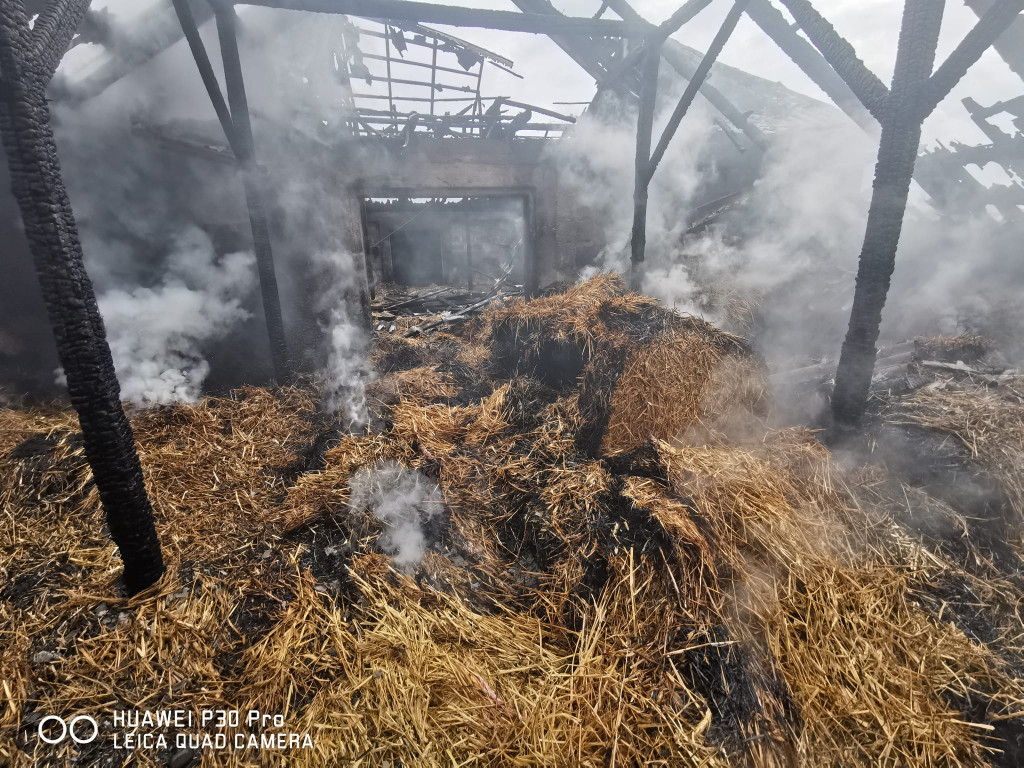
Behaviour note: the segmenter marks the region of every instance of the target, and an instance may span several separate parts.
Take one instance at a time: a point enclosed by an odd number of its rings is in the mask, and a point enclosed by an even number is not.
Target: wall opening
[[[527,198],[521,194],[498,194],[474,197],[363,197],[362,204],[365,250],[372,284],[396,284],[413,287],[441,284],[476,290],[491,288],[495,281],[507,276],[507,282],[524,285],[527,278],[530,254],[527,239]]]

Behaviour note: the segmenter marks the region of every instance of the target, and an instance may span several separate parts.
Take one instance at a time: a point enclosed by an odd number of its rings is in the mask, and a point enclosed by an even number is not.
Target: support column
[[[51,12],[39,38],[16,0],[0,0],[0,132],[10,169],[12,189],[18,203],[73,406],[78,414],[85,450],[111,534],[124,564],[124,583],[131,594],[155,584],[165,569],[132,429],[120,402],[120,390],[92,284],[86,271],[76,222],[62,177],[46,97],[46,87],[88,6],[88,0],[63,3],[58,15]]]
[[[279,383],[288,383],[293,376],[289,359],[270,237],[265,196],[265,177],[255,160],[254,142],[237,41],[237,17],[231,4],[216,2],[214,7],[225,75],[225,81],[232,126],[232,146],[236,153],[242,175],[261,290],[262,300],[275,376]]]
[[[659,46],[654,46],[646,53],[643,65],[637,126],[637,134],[635,164],[634,214],[631,238],[631,257],[630,286],[632,290],[639,291],[643,285],[649,181],[648,170],[650,159],[654,115],[656,104],[659,66],[661,57],[661,50]]]
[[[944,3],[933,0],[906,0],[893,81],[882,115],[882,131],[872,197],[859,264],[849,328],[842,349],[832,401],[833,416],[838,426],[855,426],[865,411],[873,372],[882,313],[893,271],[921,135],[927,82],[933,68]]]

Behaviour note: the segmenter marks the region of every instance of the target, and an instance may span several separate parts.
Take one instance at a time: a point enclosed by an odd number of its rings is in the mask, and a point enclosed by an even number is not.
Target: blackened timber
[[[1024,79],[1024,16],[1019,16],[1010,22],[1003,34],[994,42],[994,47],[1007,64],[1020,78]],[[965,4],[972,9],[979,18],[995,5],[995,0],[965,0]]]
[[[927,84],[934,62],[944,3],[933,0],[907,0],[905,4],[889,105],[883,110],[882,131],[865,237],[859,260],[854,298],[848,331],[842,347],[832,399],[832,414],[837,427],[850,427],[859,423],[865,411],[874,367],[881,320],[893,271],[921,135]]]
[[[814,47],[791,26],[782,13],[767,0],[749,0],[746,13],[812,81],[841,109],[862,128],[869,133],[877,134],[878,124],[846,83]]]
[[[736,0],[726,17],[676,106],[651,157],[645,172],[645,183],[649,184],[675,133],[697,95],[711,69],[734,30],[747,5],[748,0]]]
[[[767,149],[767,141],[764,135],[728,98],[709,83],[705,82],[700,92],[708,102],[730,122],[742,131],[755,147],[762,151]],[[662,55],[677,73],[688,80],[692,78],[696,70],[696,66],[690,60],[681,44],[671,38],[666,40],[662,48]],[[646,23],[626,0],[609,0],[609,6],[625,20],[635,23]],[[524,0],[514,0],[518,5]]]
[[[660,47],[668,38],[710,4],[714,0],[690,0],[678,9],[672,16],[660,25],[644,39],[643,44],[627,55],[607,78],[607,83],[613,82],[638,65],[648,49],[654,47]]]
[[[242,4],[312,12],[351,15],[374,19],[440,24],[455,26],[484,28],[538,34],[575,34],[608,37],[625,37],[641,35],[649,29],[649,25],[639,25],[622,21],[579,17],[537,15],[495,10],[485,10],[402,0],[246,0]]]
[[[266,203],[264,198],[265,180],[256,162],[254,142],[237,41],[236,16],[231,5],[218,3],[214,6],[225,75],[232,129],[230,137],[240,165],[253,238],[253,243],[261,289],[262,302],[269,339],[271,356],[276,379],[281,384],[291,381],[292,373],[288,355],[270,237]]]
[[[188,44],[213,107],[227,139],[238,156],[238,150],[235,146],[235,132],[229,108],[225,100],[208,54],[199,32],[197,23],[190,4],[188,0],[172,0],[184,36]]]
[[[91,0],[51,0],[50,4],[39,15],[31,32],[32,44],[34,51],[34,68],[48,79],[52,77],[67,50],[89,7]]]
[[[10,172],[12,192],[16,198],[72,403],[78,416],[86,455],[105,515],[108,529],[124,563],[124,583],[131,594],[153,585],[164,571],[160,546],[130,423],[120,401],[120,390],[94,291],[85,265],[77,224],[63,179],[46,96],[46,88],[56,65],[49,53],[68,49],[80,8],[73,8],[71,18],[54,19],[46,35],[46,50],[40,58],[21,1],[0,0],[0,70],[3,78],[0,93],[0,133]]]
[[[925,117],[931,113],[938,104],[956,85],[989,47],[1005,32],[1024,9],[1024,0],[996,0],[943,63],[930,78],[923,107],[926,111]]]
[[[648,173],[655,107],[656,105],[659,67],[661,56],[660,48],[655,47],[649,49],[644,60],[641,83],[637,128],[634,195],[634,216],[631,237],[631,269],[630,282],[633,290],[640,290],[643,277],[643,264],[645,255],[649,178]]]
[[[861,102],[875,118],[881,121],[881,114],[887,103],[889,91],[881,81],[858,57],[855,50],[813,6],[808,0],[781,0],[814,45],[818,49],[829,64],[843,79]],[[933,0],[943,4],[945,0]]]

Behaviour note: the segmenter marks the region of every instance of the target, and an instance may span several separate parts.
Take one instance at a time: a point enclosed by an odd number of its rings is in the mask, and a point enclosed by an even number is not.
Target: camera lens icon
[[[57,716],[51,715],[45,717],[39,722],[38,735],[43,741],[49,744],[59,744],[69,737],[78,744],[88,744],[94,741],[98,735],[98,722],[89,715],[80,715],[73,718],[68,722]],[[44,731],[50,722],[59,724],[60,735],[56,738],[47,735]],[[84,721],[85,725],[78,725]],[[91,725],[91,733],[88,732]]]

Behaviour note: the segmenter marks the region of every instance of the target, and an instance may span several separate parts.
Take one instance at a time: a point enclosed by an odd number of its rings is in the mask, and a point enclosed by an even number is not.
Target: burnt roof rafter
[[[485,28],[508,31],[547,35],[554,34],[572,34],[599,37],[640,37],[651,29],[650,25],[636,22],[584,17],[557,16],[460,7],[404,0],[245,0],[236,4],[250,5],[290,10],[357,16],[382,21],[397,21],[440,24],[452,26]]]

